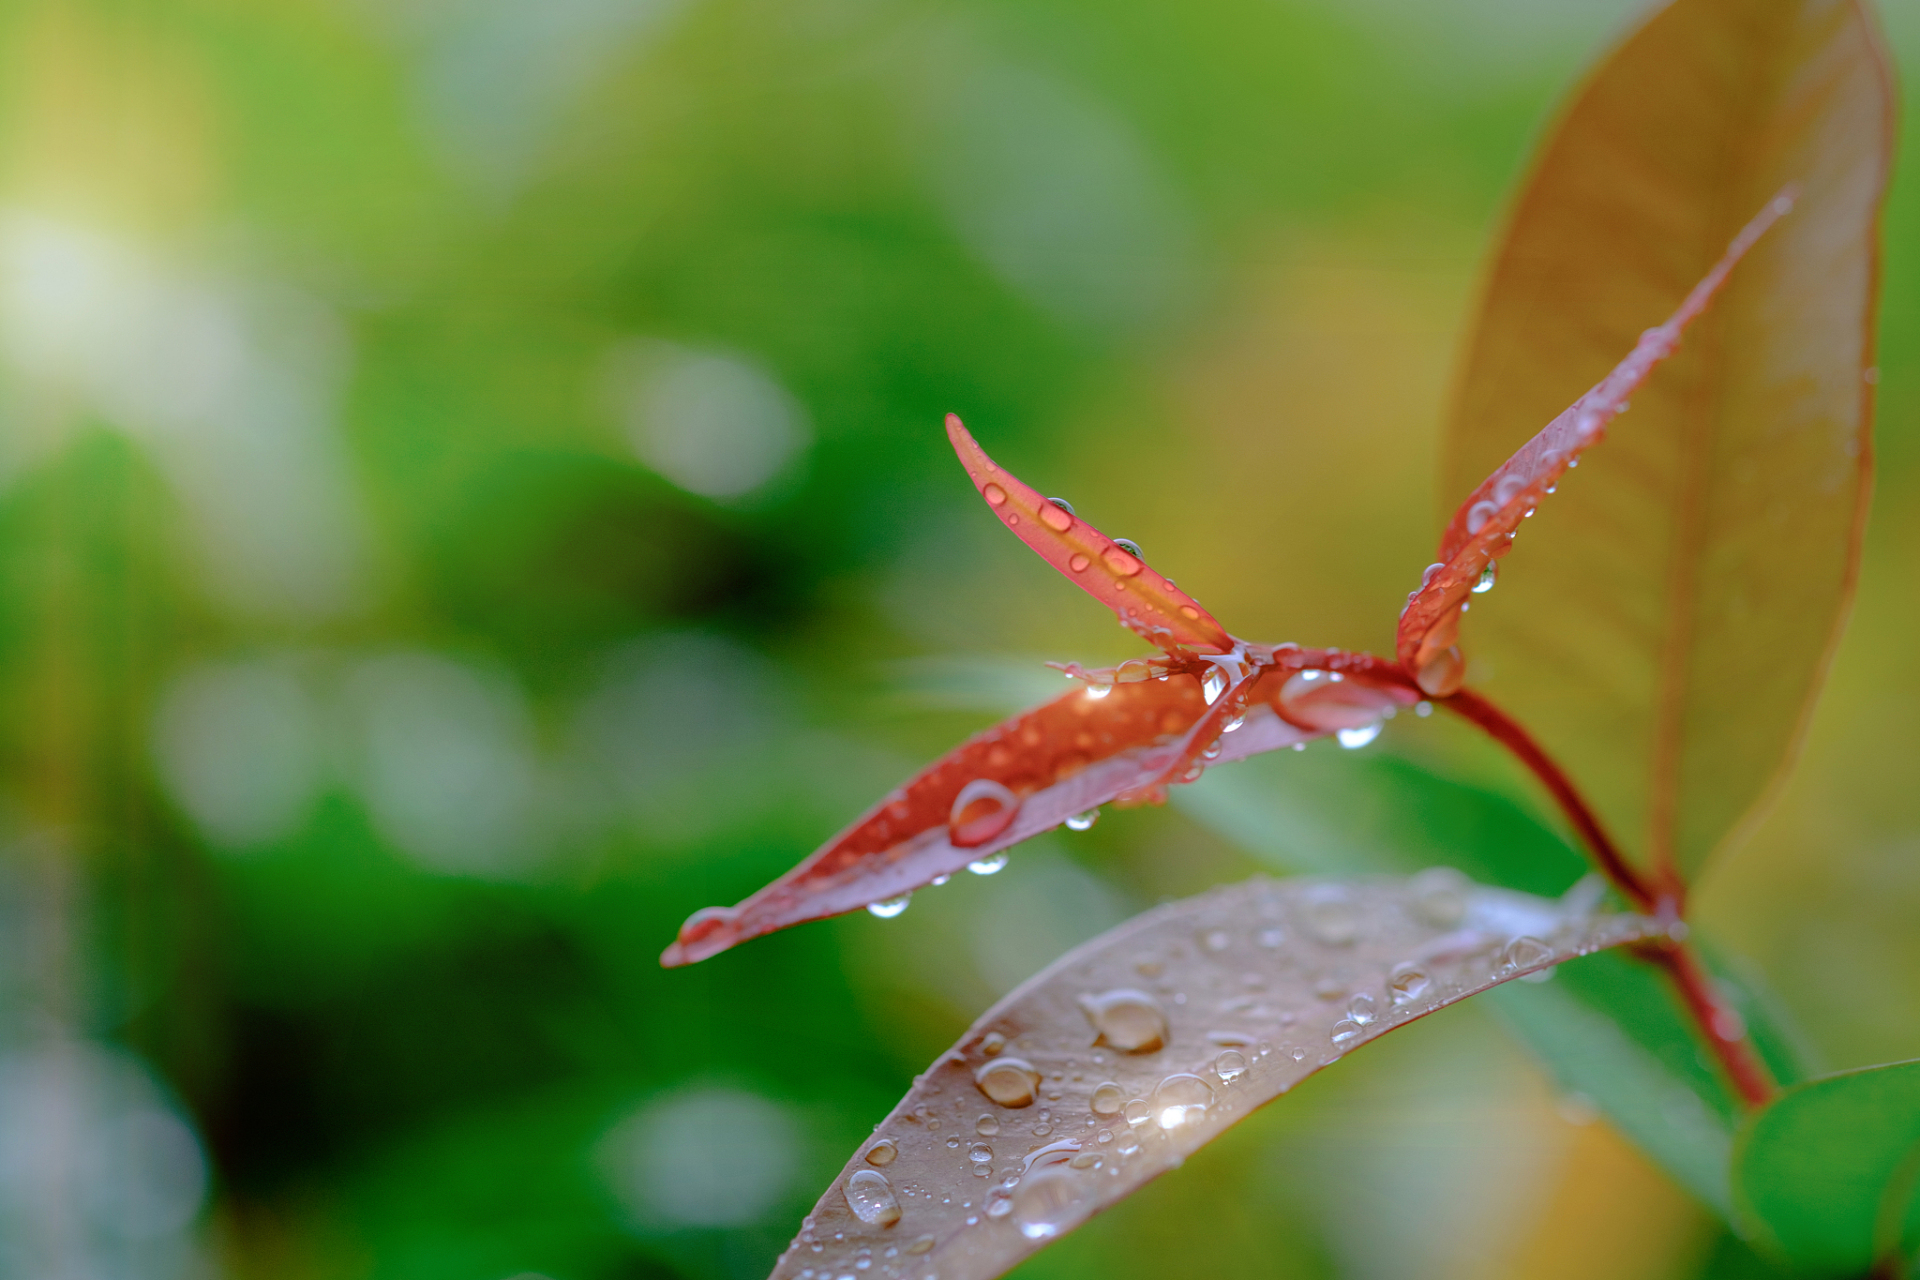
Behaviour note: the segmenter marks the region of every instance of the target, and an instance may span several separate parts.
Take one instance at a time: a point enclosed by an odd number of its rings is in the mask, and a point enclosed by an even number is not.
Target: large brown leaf
[[[1890,139],[1890,87],[1872,23],[1861,5],[1843,0],[1680,0],[1661,9],[1596,71],[1558,127],[1521,196],[1492,274],[1447,439],[1442,489],[1451,509],[1685,295],[1747,219],[1784,188],[1797,187],[1796,207],[1762,238],[1674,357],[1635,394],[1632,407],[1514,547],[1495,590],[1466,627],[1471,677],[1527,723],[1579,781],[1633,858],[1689,877],[1752,818],[1797,741],[1828,662],[1854,581],[1867,492],[1878,220]]]
[[[1377,1036],[1479,991],[1595,950],[1656,936],[1657,924],[1641,916],[1594,914],[1597,882],[1586,882],[1560,902],[1474,885],[1452,870],[1435,869],[1407,879],[1250,881],[1154,909],[1077,948],[994,1006],[927,1071],[834,1180],[773,1272],[776,1280],[870,1276],[878,1280],[988,1280],[1164,1172],[1264,1103]]]

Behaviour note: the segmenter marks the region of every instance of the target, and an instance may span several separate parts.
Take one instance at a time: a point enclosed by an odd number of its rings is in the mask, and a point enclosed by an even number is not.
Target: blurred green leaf
[[[1739,1134],[1732,1161],[1734,1193],[1742,1227],[1798,1267],[1819,1274],[1860,1275],[1892,1255],[1909,1256],[1920,1243],[1920,1200],[1913,1195],[1920,1178],[1920,1059],[1846,1072],[1810,1081],[1787,1091],[1749,1119]]]

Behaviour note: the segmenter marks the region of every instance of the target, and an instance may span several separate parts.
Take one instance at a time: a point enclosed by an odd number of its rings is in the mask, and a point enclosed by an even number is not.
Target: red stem
[[[1660,884],[1649,883],[1625,858],[1568,776],[1521,725],[1481,695],[1465,690],[1438,701],[1480,728],[1505,747],[1543,783],[1588,846],[1600,868],[1636,908],[1679,925],[1684,901],[1685,884],[1671,878]],[[1750,1043],[1739,1015],[1726,1005],[1692,951],[1680,939],[1671,938],[1640,953],[1666,970],[1687,1010],[1735,1088],[1749,1106],[1763,1106],[1775,1092],[1770,1075]]]

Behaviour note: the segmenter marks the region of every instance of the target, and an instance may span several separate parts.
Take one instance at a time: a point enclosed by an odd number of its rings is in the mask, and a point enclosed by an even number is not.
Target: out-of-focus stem
[[[1479,694],[1464,690],[1439,701],[1503,745],[1542,782],[1587,845],[1600,868],[1637,909],[1679,923],[1686,886],[1676,880],[1665,884],[1649,883],[1624,857],[1571,779],[1520,724]],[[1772,1077],[1754,1050],[1739,1015],[1724,1003],[1694,953],[1678,937],[1644,949],[1640,954],[1666,971],[1693,1021],[1742,1099],[1750,1106],[1764,1105],[1774,1093]]]

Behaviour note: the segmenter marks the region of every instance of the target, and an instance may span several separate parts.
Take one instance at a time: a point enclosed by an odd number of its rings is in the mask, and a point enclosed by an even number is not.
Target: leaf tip
[[[736,924],[738,909],[729,907],[708,907],[695,912],[681,927],[677,939],[662,952],[659,963],[666,968],[685,967],[725,951],[741,940]]]

